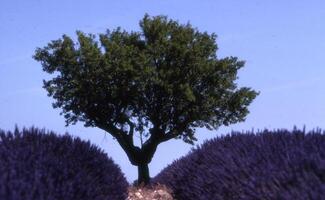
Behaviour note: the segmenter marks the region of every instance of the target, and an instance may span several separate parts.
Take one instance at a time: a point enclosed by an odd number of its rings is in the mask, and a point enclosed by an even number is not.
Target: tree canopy
[[[150,162],[158,144],[173,138],[180,138],[191,145],[196,140],[195,129],[204,127],[211,130],[216,129],[221,126],[243,121],[248,113],[248,107],[258,93],[250,88],[246,87],[238,87],[236,83],[238,70],[244,66],[244,62],[235,57],[217,58],[217,52],[216,35],[200,31],[189,24],[183,24],[163,16],[151,17],[147,15],[140,21],[140,31],[128,32],[118,28],[99,35],[87,34],[77,30],[77,41],[73,41],[69,36],[65,35],[60,39],[52,41],[45,47],[37,49],[34,58],[41,63],[44,71],[53,75],[52,79],[44,81],[44,87],[50,96],[55,99],[53,107],[62,109],[61,113],[65,118],[67,125],[81,121],[87,126],[98,127],[110,133],[119,143],[126,152],[132,164],[137,165]],[[139,137],[141,141],[140,147],[134,144],[135,135]]]

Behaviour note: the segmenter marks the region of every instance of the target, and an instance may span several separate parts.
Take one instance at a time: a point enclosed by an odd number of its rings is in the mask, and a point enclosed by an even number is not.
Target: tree
[[[67,125],[83,122],[86,127],[99,127],[113,136],[126,153],[131,163],[138,167],[138,183],[148,183],[150,179],[148,166],[159,144],[173,138],[182,139],[187,143],[193,144],[196,140],[195,129],[204,127],[213,130],[221,126],[243,121],[248,113],[248,106],[258,94],[252,89],[245,87],[240,88],[236,85],[237,71],[245,65],[235,57],[217,58],[216,35],[198,31],[189,24],[181,24],[164,16],[151,17],[146,14],[140,22],[140,32],[128,32],[118,28],[100,35],[98,40],[94,34],[87,34],[77,31],[78,42],[74,42],[71,38],[65,35],[60,39],[52,41],[43,48],[37,48],[34,58],[41,63],[44,71],[53,75],[53,79],[44,81],[44,87],[50,96],[55,99],[53,107],[62,109],[61,113],[65,118]],[[140,138],[140,145],[134,144],[136,138]]]

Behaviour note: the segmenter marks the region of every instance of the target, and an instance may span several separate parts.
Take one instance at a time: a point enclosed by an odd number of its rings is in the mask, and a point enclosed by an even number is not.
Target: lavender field
[[[323,131],[319,130],[312,131],[307,133],[296,129],[289,131],[284,129],[275,131],[244,132],[244,133],[234,132],[228,135],[209,140],[198,146],[182,158],[176,160],[158,174],[151,182],[152,186],[159,184],[168,188],[176,199],[184,200],[229,199],[322,199],[325,195],[325,136]],[[35,128],[21,130],[17,129],[13,132],[0,131],[0,199],[12,200],[73,199],[90,199],[99,200],[103,199],[122,200],[126,199],[127,190],[130,185],[118,166],[102,150],[88,142],[67,135],[59,136],[55,133]]]

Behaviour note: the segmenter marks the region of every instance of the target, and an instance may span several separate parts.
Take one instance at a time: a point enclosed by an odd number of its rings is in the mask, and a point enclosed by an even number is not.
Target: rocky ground
[[[170,189],[163,185],[158,185],[154,186],[146,187],[141,186],[135,187],[130,187],[128,191],[128,196],[127,200],[173,200],[172,193]]]

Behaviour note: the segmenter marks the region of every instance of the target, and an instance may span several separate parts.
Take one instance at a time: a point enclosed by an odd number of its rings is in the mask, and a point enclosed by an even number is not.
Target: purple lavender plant
[[[303,131],[295,129],[290,132],[286,130],[269,131],[267,130],[256,133],[248,133],[244,134],[238,133],[233,133],[229,136],[220,137],[206,142],[202,145],[193,150],[186,156],[176,161],[165,169],[152,180],[161,183],[172,189],[176,198],[180,200],[255,199],[273,200],[276,199],[325,199],[325,134],[319,130],[313,131],[307,134]]]
[[[48,132],[34,128],[26,129],[20,131],[16,128],[15,132],[5,132],[0,130],[0,199],[7,200],[108,200],[124,200],[126,196],[128,184],[119,167],[101,150],[97,147],[87,142],[82,141],[78,138],[73,138],[69,135],[59,136],[52,132]]]

